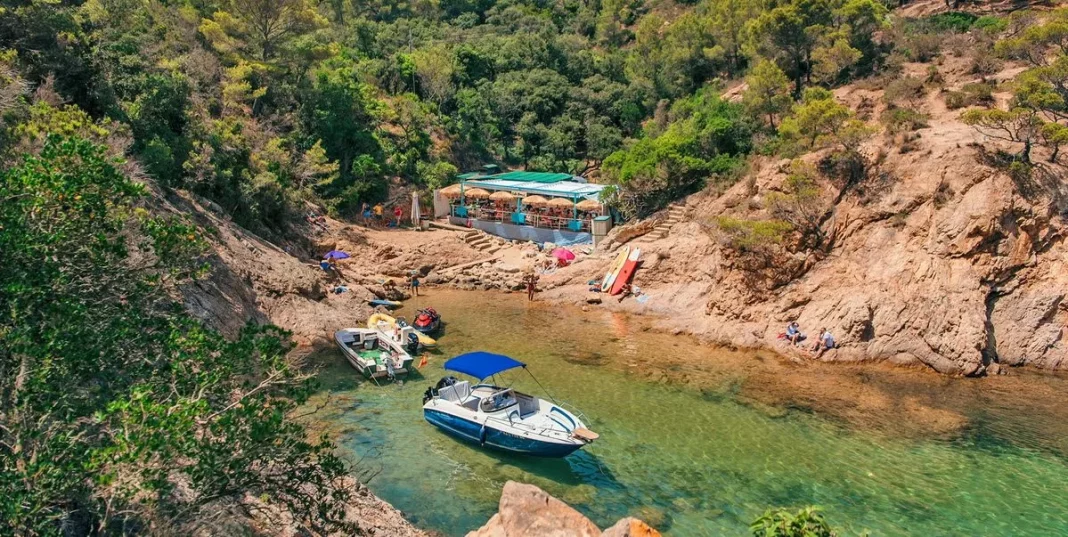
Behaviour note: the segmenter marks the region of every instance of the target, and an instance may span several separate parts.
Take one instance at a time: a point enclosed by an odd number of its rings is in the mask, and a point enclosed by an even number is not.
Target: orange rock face
[[[535,486],[508,481],[502,491],[498,512],[483,527],[469,533],[466,537],[659,537],[660,533],[639,520],[632,518],[623,519],[602,533],[599,528],[579,512]]]

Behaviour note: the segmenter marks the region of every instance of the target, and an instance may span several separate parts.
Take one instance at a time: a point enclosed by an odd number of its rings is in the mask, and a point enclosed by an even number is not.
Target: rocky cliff
[[[672,227],[667,238],[641,243],[646,259],[634,282],[650,296],[644,305],[631,300],[617,307],[671,317],[665,324],[721,343],[796,352],[776,338],[793,319],[811,336],[823,326],[830,329],[841,345],[822,359],[842,361],[875,360],[924,365],[946,374],[976,375],[1005,366],[1029,365],[1050,369],[1068,368],[1068,350],[1063,335],[1068,322],[1068,245],[1065,240],[1068,192],[1063,165],[1037,162],[1029,177],[1014,176],[990,161],[995,144],[959,121],[960,111],[948,110],[938,91],[929,89],[923,104],[931,117],[906,146],[889,133],[877,135],[863,148],[870,166],[861,183],[847,186],[821,178],[822,198],[830,207],[820,224],[828,245],[822,252],[796,250],[755,268],[726,246],[715,222],[721,216],[749,219],[767,218],[767,194],[782,191],[791,161],[762,157],[751,160],[748,176],[722,194],[708,190],[685,199],[686,218]],[[621,241],[614,240],[597,256],[549,279],[550,297],[564,300],[578,296],[587,279],[598,278]],[[837,91],[836,98],[856,109],[875,106],[870,116],[878,117],[881,91],[850,86]],[[960,84],[971,81],[965,67],[949,62],[938,67],[946,78]],[[804,155],[803,160],[817,166],[827,153]],[[908,71],[925,72],[928,65],[907,65]]]
[[[233,335],[248,323],[272,323],[290,331],[297,345],[331,344],[333,332],[340,328],[362,325],[373,311],[368,301],[377,298],[405,299],[409,296],[403,285],[404,278],[414,271],[424,275],[438,269],[486,257],[462,240],[462,233],[445,230],[430,232],[372,230],[329,219],[318,225],[296,225],[284,237],[268,240],[230,221],[222,210],[199,198],[179,192],[159,201],[164,208],[187,217],[206,230],[211,249],[207,258],[208,268],[206,276],[183,289],[183,301],[192,313],[226,334]],[[324,271],[317,265],[324,252],[341,249],[352,257],[337,262],[337,271]],[[391,278],[397,285],[397,290],[387,290],[384,284]]]

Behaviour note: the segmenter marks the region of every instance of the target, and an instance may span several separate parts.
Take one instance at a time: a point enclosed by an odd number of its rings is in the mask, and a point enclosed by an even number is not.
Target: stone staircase
[[[668,213],[667,217],[656,225],[653,230],[640,238],[641,242],[648,242],[661,239],[667,237],[672,227],[684,219],[688,210],[683,205],[671,204],[668,209]]]
[[[498,239],[480,230],[472,229],[463,234],[463,239],[468,245],[485,253],[491,255],[500,250],[502,246]]]

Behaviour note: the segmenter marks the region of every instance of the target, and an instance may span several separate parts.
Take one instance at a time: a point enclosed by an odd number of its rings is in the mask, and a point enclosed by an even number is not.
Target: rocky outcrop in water
[[[659,537],[660,533],[639,520],[632,518],[624,518],[603,532],[594,524],[579,512],[535,486],[508,481],[503,488],[499,504],[499,511],[482,527],[467,534],[467,537]]]

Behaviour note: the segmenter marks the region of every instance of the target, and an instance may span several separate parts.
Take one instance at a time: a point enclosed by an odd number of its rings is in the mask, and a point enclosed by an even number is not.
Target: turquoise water
[[[770,506],[821,505],[834,525],[852,532],[870,530],[872,535],[979,536],[1068,535],[1068,454],[1064,401],[1042,399],[1034,394],[1065,394],[1068,382],[1052,375],[998,382],[940,378],[930,374],[843,366],[794,365],[765,354],[733,352],[697,345],[690,338],[646,331],[641,319],[627,319],[601,312],[527,304],[522,296],[433,290],[417,304],[435,306],[448,324],[429,365],[403,385],[376,386],[363,381],[335,352],[323,356],[322,392],[314,403],[326,405],[314,418],[331,431],[375,493],[399,508],[416,524],[449,535],[461,535],[483,524],[495,511],[501,487],[509,479],[533,483],[573,505],[603,527],[626,515],[640,516],[672,536],[747,535],[747,524]],[[506,353],[524,361],[553,396],[583,411],[601,440],[564,460],[531,459],[482,451],[442,434],[421,418],[421,393],[443,375],[442,364],[451,355],[478,349]],[[522,390],[540,393],[530,376],[521,371],[503,376]],[[835,394],[826,398],[806,394],[822,391]]]

